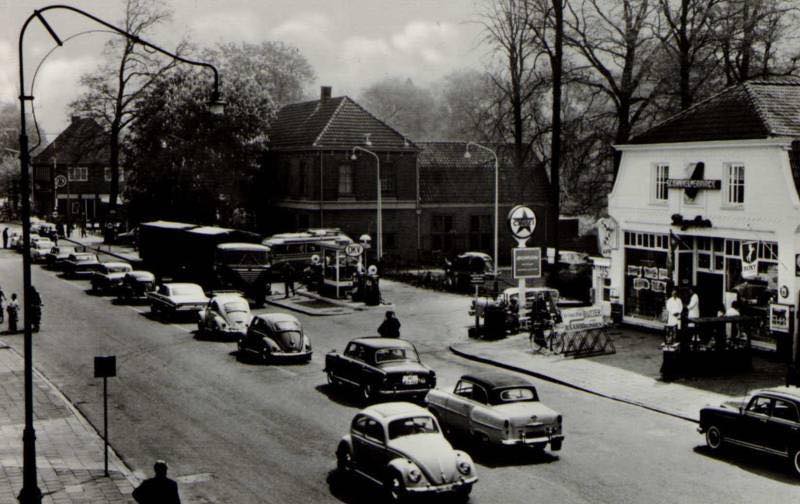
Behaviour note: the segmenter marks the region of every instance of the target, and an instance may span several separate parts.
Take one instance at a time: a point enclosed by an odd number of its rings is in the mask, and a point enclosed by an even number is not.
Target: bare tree
[[[499,143],[508,136],[503,123],[500,119],[503,106],[503,95],[494,83],[493,77],[489,73],[475,70],[459,70],[444,77],[437,85],[438,116],[440,127],[435,131],[439,139],[447,139],[472,140],[481,143]]]
[[[106,45],[104,62],[93,72],[82,76],[80,82],[86,89],[82,95],[69,106],[76,113],[85,114],[97,120],[108,132],[111,178],[109,201],[109,213],[113,213],[116,209],[119,192],[119,182],[121,138],[125,130],[137,119],[135,102],[153,82],[175,65],[175,61],[165,62],[130,38],[112,38]],[[163,2],[156,0],[127,0],[125,4],[125,17],[121,24],[125,31],[137,37],[143,36],[148,30],[170,18],[171,12],[162,6]]]
[[[655,9],[653,0],[620,0],[612,3],[601,0],[583,0],[567,4],[565,41],[586,63],[591,71],[586,73],[584,78],[580,79],[583,84],[601,90],[611,101],[616,111],[616,130],[613,142],[623,143],[628,140],[634,127],[656,95],[657,88],[652,69],[660,48],[652,23]],[[619,156],[615,153],[614,176],[618,168]]]

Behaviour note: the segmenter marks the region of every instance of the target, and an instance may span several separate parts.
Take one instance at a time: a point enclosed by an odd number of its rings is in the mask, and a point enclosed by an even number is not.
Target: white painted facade
[[[610,286],[624,307],[626,300],[626,278],[626,243],[644,235],[644,248],[651,247],[659,259],[665,257],[659,250],[669,252],[669,243],[660,238],[648,240],[648,235],[669,236],[671,230],[677,236],[690,236],[692,243],[722,244],[729,247],[727,258],[724,251],[701,251],[701,255],[709,256],[713,266],[735,264],[732,244],[737,240],[777,243],[777,256],[767,266],[772,278],[777,267],[777,288],[785,286],[786,297],[779,296],[777,303],[797,306],[800,283],[795,276],[795,254],[800,251],[800,202],[792,175],[789,158],[790,137],[757,140],[692,142],[664,144],[620,145],[616,146],[622,153],[618,176],[609,198],[608,213],[618,224],[617,248],[611,251]],[[721,189],[700,189],[694,201],[685,198],[685,189],[661,187],[661,200],[657,199],[656,165],[668,166],[669,179],[689,179],[687,168],[699,162],[704,162],[703,180],[721,180]],[[728,204],[730,165],[744,166],[744,195],[742,204]],[[679,214],[688,220],[700,216],[711,221],[711,227],[690,227],[684,230],[671,224],[673,214]],[[656,317],[640,316],[625,308],[623,320],[629,323],[661,328],[662,324]],[[695,286],[698,279],[697,244],[694,255],[688,253],[680,259],[694,261],[691,281]],[[676,260],[670,279],[673,285],[677,283],[679,268]],[[701,273],[701,282],[712,277]],[[723,280],[724,290],[731,287]],[[637,248],[637,242],[627,248]]]

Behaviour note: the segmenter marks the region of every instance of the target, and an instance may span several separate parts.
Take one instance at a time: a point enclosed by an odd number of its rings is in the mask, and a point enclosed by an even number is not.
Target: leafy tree
[[[437,132],[437,139],[470,140],[480,143],[499,143],[505,135],[505,129],[502,123],[503,96],[494,83],[492,76],[487,72],[469,69],[462,69],[449,74],[434,85],[438,92],[434,94],[437,100],[437,121],[439,125]]]
[[[436,114],[435,99],[431,91],[417,86],[410,79],[398,77],[389,77],[367,87],[360,95],[359,102],[368,110],[377,117],[413,140],[431,140],[436,136],[438,119]]]

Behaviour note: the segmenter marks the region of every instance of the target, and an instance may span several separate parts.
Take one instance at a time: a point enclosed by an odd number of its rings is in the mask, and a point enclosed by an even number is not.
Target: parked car
[[[73,252],[64,262],[64,275],[72,278],[84,276],[90,276],[96,270],[100,263],[96,254],[85,252]]]
[[[325,370],[329,383],[335,386],[345,386],[357,389],[363,400],[369,402],[377,399],[389,397],[393,398],[402,397],[421,400],[436,383],[435,372],[421,363],[419,356],[413,344],[402,339],[373,337],[357,338],[349,342],[343,354],[332,351],[326,355]]]
[[[165,283],[158,286],[157,290],[147,293],[147,296],[150,301],[151,311],[154,315],[161,315],[169,317],[173,317],[180,312],[196,312],[204,308],[207,304],[209,300],[205,294],[201,286],[193,283]]]
[[[409,496],[424,495],[453,494],[459,501],[466,501],[474,485],[478,479],[474,463],[468,454],[460,450],[455,450],[442,434],[438,422],[430,413],[420,406],[405,402],[391,402],[371,406],[357,413],[351,423],[350,432],[342,438],[336,450],[337,470],[342,475],[357,474],[382,485],[389,501],[395,503],[405,501]]]
[[[519,290],[517,286],[505,289],[495,300],[487,297],[472,300],[469,312],[469,315],[474,317],[477,309],[479,317],[483,317],[483,313],[486,306],[491,302],[502,303],[507,306],[511,303],[511,299],[519,299]],[[559,300],[559,290],[547,287],[534,287],[525,289],[525,295],[526,301],[525,306],[520,305],[520,309],[522,310],[529,306],[535,298],[543,296],[549,297],[556,306]]]
[[[155,290],[155,277],[151,272],[142,270],[135,270],[125,273],[120,285],[118,292],[118,297],[127,302],[135,300],[149,299],[147,294]]]
[[[452,290],[468,292],[472,289],[471,279],[472,274],[493,275],[493,260],[488,254],[480,252],[466,252],[450,260],[445,260],[445,282]]]
[[[240,293],[221,293],[213,296],[206,307],[198,312],[198,333],[203,334],[209,334],[228,337],[237,340],[245,335],[252,317],[249,305],[246,299]]]
[[[278,360],[298,360],[309,362],[312,356],[312,348],[308,336],[304,334],[301,324],[294,316],[282,313],[268,313],[253,317],[247,330],[246,335],[238,340],[238,350],[237,357],[241,359],[248,355],[256,356],[266,362],[270,362]]]
[[[46,237],[52,240],[57,234],[57,229],[55,224],[47,222],[39,222],[31,225],[31,231],[36,233],[41,236]]]
[[[24,242],[22,234],[20,234],[18,238],[14,244],[14,248],[17,252],[21,253],[23,252]],[[34,233],[30,233],[29,238],[30,243],[33,244],[37,240],[41,238],[38,234]]]
[[[800,389],[786,387],[777,387],[755,391],[741,401],[726,402],[717,407],[709,406],[701,409],[698,431],[705,435],[707,447],[713,451],[718,451],[725,445],[735,445],[781,457],[789,461],[791,468],[796,476],[800,477]]]
[[[8,246],[10,249],[17,250],[20,245],[18,244],[23,241],[21,234],[15,231],[12,231],[9,236]]]
[[[48,239],[38,239],[35,243],[31,243],[30,252],[31,263],[40,263],[45,261],[47,255],[50,251],[54,245],[54,243]]]
[[[543,451],[549,443],[551,449],[556,451],[561,449],[564,437],[562,430],[562,416],[540,402],[536,387],[527,379],[507,373],[489,371],[465,375],[457,382],[452,392],[436,389],[431,390],[426,397],[428,408],[447,430],[467,436],[484,445],[527,446]]]
[[[99,264],[91,279],[91,288],[94,293],[104,294],[109,293],[115,293],[120,286],[125,275],[129,272],[133,270],[132,266],[126,262],[105,262]]]
[[[45,257],[45,263],[48,268],[57,270],[63,268],[64,262],[68,259],[69,255],[76,252],[76,248],[72,246],[65,246],[60,245],[51,247],[50,252]]]

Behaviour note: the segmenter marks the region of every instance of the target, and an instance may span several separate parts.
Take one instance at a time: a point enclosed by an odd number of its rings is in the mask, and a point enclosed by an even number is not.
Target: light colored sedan
[[[560,450],[564,439],[562,432],[562,416],[540,402],[536,388],[526,379],[513,374],[490,371],[461,376],[452,392],[436,389],[431,390],[426,397],[428,408],[449,431],[469,436],[482,445],[529,446],[543,450],[549,443],[551,450]]]
[[[478,478],[470,455],[460,450],[455,450],[442,434],[438,421],[424,408],[408,402],[390,402],[373,405],[357,413],[351,423],[350,433],[343,437],[336,451],[337,469],[341,475],[356,474],[382,486],[390,502],[401,502],[411,495],[434,495],[448,493],[465,502]]]
[[[213,296],[206,307],[198,312],[198,333],[224,336],[237,340],[246,333],[252,317],[249,305],[246,299],[239,294],[233,293],[226,293]]]

